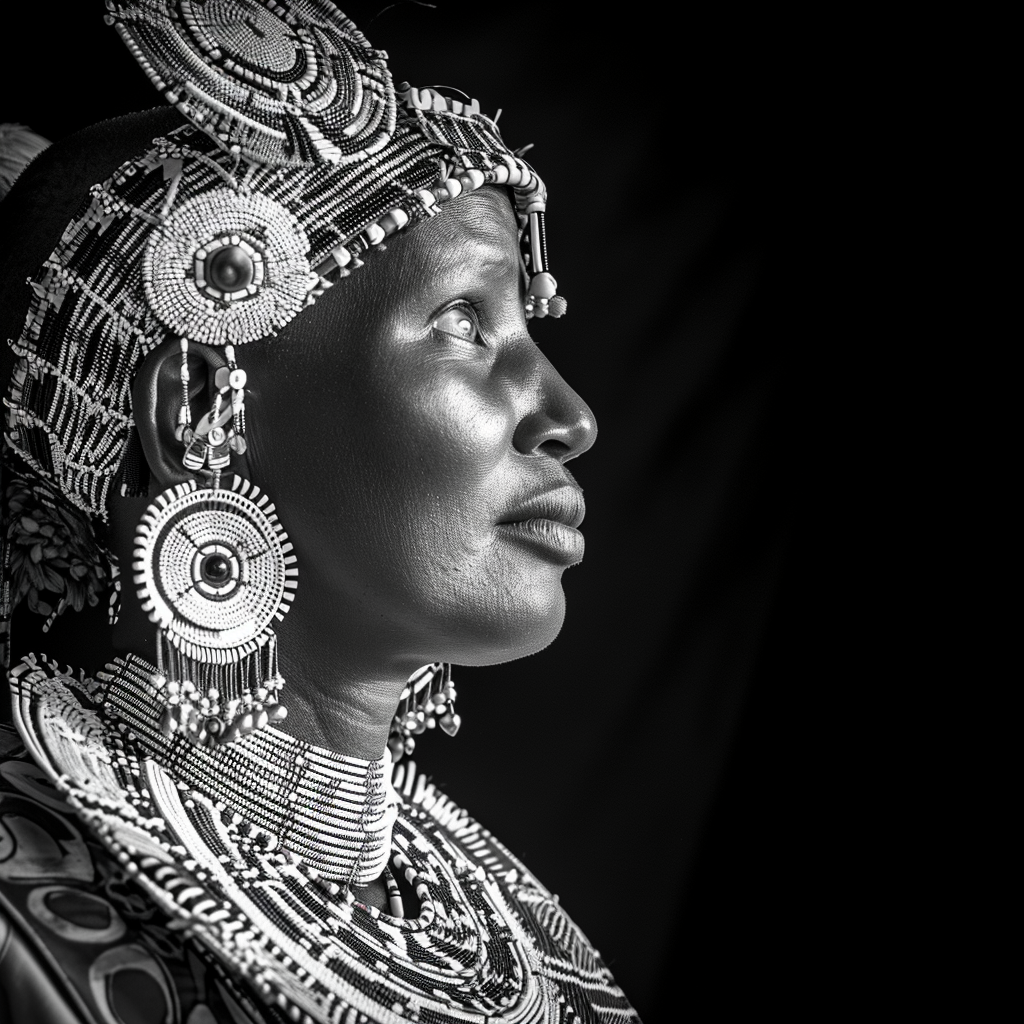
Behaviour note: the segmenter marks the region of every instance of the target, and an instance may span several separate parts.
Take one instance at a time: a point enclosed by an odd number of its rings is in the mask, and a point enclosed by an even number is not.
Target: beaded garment
[[[543,1022],[636,1021],[636,1015],[591,946],[549,893],[493,836],[436,790],[408,761],[396,767],[393,788],[380,782],[381,762],[355,762],[270,730],[209,752],[162,736],[148,695],[152,668],[135,658],[113,663],[102,680],[77,680],[54,665],[27,659],[13,671],[16,721],[29,752],[70,807],[177,931],[183,929],[222,967],[218,982],[268,1019],[324,1022],[475,1021]],[[326,794],[359,778],[381,797],[368,805],[379,809],[394,792],[393,863],[415,887],[420,911],[405,919],[365,907],[329,877],[330,858],[303,845],[338,819]],[[231,772],[250,760],[263,762],[267,800],[241,797]],[[110,961],[122,935],[110,933],[100,954]],[[8,909],[24,916],[30,900],[26,895]],[[39,782],[19,795],[21,801],[40,792]],[[302,797],[289,802],[284,790]]]

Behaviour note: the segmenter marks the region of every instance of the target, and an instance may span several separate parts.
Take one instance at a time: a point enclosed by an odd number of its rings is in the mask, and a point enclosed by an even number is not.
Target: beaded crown
[[[527,316],[560,316],[566,308],[547,269],[544,233],[545,187],[532,168],[503,142],[494,121],[482,114],[478,104],[392,81],[385,52],[373,49],[355,25],[325,0],[107,0],[107,18],[156,87],[188,119],[92,187],[48,258],[28,282],[33,291],[21,335],[9,341],[15,360],[6,400],[5,461],[24,464],[53,500],[105,521],[110,488],[123,469],[133,429],[131,393],[133,374],[145,355],[170,336],[213,345],[239,345],[269,337],[361,263],[360,255],[389,236],[436,214],[446,202],[489,183],[509,188],[518,216],[527,282]]]

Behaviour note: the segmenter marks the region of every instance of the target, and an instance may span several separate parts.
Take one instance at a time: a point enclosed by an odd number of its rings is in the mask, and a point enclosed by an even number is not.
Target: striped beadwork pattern
[[[450,1022],[472,1020],[566,1024],[639,1020],[595,951],[553,898],[495,838],[436,789],[409,760],[396,767],[392,783],[399,807],[391,845],[392,864],[414,887],[419,905],[402,918],[358,904],[350,890],[316,871],[274,832],[245,816],[259,813],[241,793],[259,785],[256,775],[283,778],[294,740],[275,750],[275,734],[256,735],[245,767],[214,764],[187,770],[181,761],[207,757],[202,749],[171,746],[161,752],[146,720],[144,678],[152,669],[136,659],[114,663],[104,681],[77,680],[47,662],[28,659],[14,672],[15,718],[29,750],[85,824],[126,867],[150,899],[184,925],[219,962],[235,973],[281,1016],[302,1022]],[[290,769],[315,793],[318,781],[339,773],[338,755],[305,749],[310,761]]]
[[[107,18],[164,97],[226,149],[268,166],[302,164],[319,160],[339,164],[358,162],[387,145],[396,123],[395,96],[384,53],[372,49],[352,21],[324,0],[109,0]]]
[[[349,884],[364,885],[379,877],[387,861],[395,799],[390,788],[390,756],[373,761],[351,758],[300,741],[272,728],[257,730],[229,744],[201,748],[179,733],[166,736],[155,711],[163,701],[162,689],[155,686],[145,664],[129,657],[115,674],[101,673],[101,680],[108,683],[104,703],[106,710],[131,730],[141,753],[167,766],[178,780],[208,796],[220,811],[240,815],[244,821],[298,856],[319,874]],[[238,779],[248,780],[244,787],[238,787]]]

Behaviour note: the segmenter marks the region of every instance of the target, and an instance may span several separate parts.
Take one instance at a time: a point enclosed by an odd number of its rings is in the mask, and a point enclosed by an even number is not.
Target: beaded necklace
[[[349,760],[269,729],[237,741],[235,758],[164,740],[146,700],[153,668],[136,657],[115,661],[98,680],[79,679],[31,656],[11,672],[16,723],[31,753],[74,809],[154,902],[188,929],[274,1013],[302,1022],[495,1021],[525,1022],[636,1021],[635,1015],[596,953],[552,897],[490,834],[433,788],[409,761],[395,768],[392,788],[382,779],[386,762]],[[323,822],[335,837],[352,828],[352,787],[363,787],[369,836],[382,834],[391,816],[391,862],[413,886],[420,906],[414,916],[403,918],[393,879],[391,914],[360,904],[335,871],[344,858],[316,832]]]
[[[144,662],[131,657],[118,664],[116,672],[98,672],[98,679],[107,684],[103,706],[105,711],[127,726],[141,753],[164,766],[177,779],[212,799],[218,811],[238,818],[271,849],[283,847],[320,876],[345,885],[366,885],[379,877],[387,863],[393,823],[397,815],[397,798],[391,785],[391,756],[388,748],[377,761],[354,758],[306,743],[270,727],[253,733],[242,742],[200,748],[180,734],[165,736],[154,710],[160,706],[160,695]]]

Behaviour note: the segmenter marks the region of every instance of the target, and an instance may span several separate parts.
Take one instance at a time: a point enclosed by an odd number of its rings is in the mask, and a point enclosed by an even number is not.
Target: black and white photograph
[[[850,980],[827,981],[848,957],[850,881],[825,818],[843,803],[829,753],[847,659],[824,635],[842,613],[806,571],[848,545],[823,512],[829,425],[810,410],[829,401],[836,332],[823,317],[819,285],[830,256],[810,240],[833,213],[821,200],[828,130],[840,120],[823,72],[828,32],[806,53],[806,23],[785,12],[665,7],[278,0],[79,0],[6,12],[0,112],[0,308],[3,411],[0,645],[7,691],[0,703],[0,1024],[600,1024],[847,1019]]]

